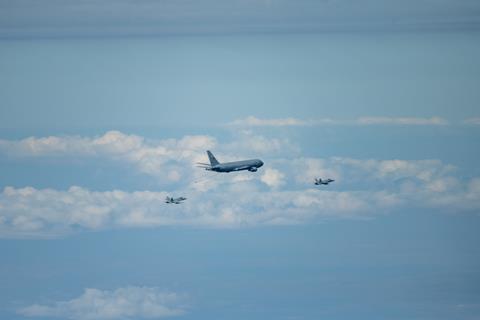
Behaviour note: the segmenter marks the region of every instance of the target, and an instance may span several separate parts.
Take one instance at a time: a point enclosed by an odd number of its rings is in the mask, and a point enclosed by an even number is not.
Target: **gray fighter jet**
[[[188,198],[183,197],[173,198],[174,197],[169,197],[167,196],[165,200],[165,203],[170,204],[181,204],[182,202],[183,201],[187,199]]]
[[[224,163],[220,163],[214,156],[210,151],[206,151],[209,158],[210,164],[202,163],[196,163],[200,165],[199,167],[203,168],[209,171],[222,172],[229,172],[236,171],[247,170],[251,172],[255,172],[264,164],[262,160],[256,159],[247,160],[231,162]]]
[[[327,185],[332,182],[336,180],[330,179],[323,180],[320,178],[315,178],[315,180],[314,184],[317,185]]]

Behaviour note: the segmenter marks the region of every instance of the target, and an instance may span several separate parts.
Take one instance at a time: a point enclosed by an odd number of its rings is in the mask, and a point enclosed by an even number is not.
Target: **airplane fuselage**
[[[177,198],[169,197],[167,196],[165,200],[165,203],[170,204],[181,204],[182,202],[183,201],[187,199],[188,198],[182,197]]]
[[[257,171],[258,168],[262,167],[264,163],[261,160],[257,159],[253,159],[249,160],[237,161],[234,162],[220,163],[211,167],[209,170],[217,172],[227,172],[247,170],[253,172]]]
[[[317,185],[327,185],[335,180],[331,179],[324,180],[320,179],[315,179],[315,180],[314,184]]]

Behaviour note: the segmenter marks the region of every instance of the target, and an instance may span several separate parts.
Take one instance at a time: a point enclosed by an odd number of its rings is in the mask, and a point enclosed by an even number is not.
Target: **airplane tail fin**
[[[216,159],[212,153],[208,150],[207,149],[207,154],[209,158],[210,163],[212,167],[219,164],[218,160]]]

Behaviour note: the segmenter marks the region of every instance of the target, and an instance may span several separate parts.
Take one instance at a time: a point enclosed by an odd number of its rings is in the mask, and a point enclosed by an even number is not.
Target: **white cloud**
[[[394,180],[405,178],[415,178],[422,181],[429,181],[436,177],[440,178],[452,173],[456,168],[451,165],[446,165],[438,160],[405,160],[397,159],[385,160],[367,159],[333,158],[329,160],[335,166],[340,166],[344,172],[348,170],[350,177],[354,177],[359,174],[365,176],[361,179],[369,179]]]
[[[335,180],[335,184],[340,184],[345,187],[354,184],[362,184],[363,188],[375,187],[385,183],[392,185],[395,181],[403,179],[414,179],[423,182],[427,182],[436,179],[444,178],[450,175],[455,171],[455,167],[451,165],[447,165],[438,160],[406,160],[394,159],[388,160],[366,159],[357,159],[337,157],[327,159],[313,158],[297,158],[290,161],[286,161],[282,160],[274,163],[285,171],[291,173],[295,182],[301,185],[310,185],[315,177],[324,178],[331,178]]]
[[[204,135],[192,136],[185,136],[179,139],[148,140],[140,136],[128,134],[117,131],[110,131],[101,136],[92,138],[76,136],[53,136],[40,138],[30,137],[20,140],[0,140],[0,152],[13,157],[28,157],[32,158],[45,157],[59,157],[80,159],[90,157],[95,157],[112,161],[120,161],[133,166],[142,173],[155,177],[164,184],[170,184],[181,181],[198,180],[204,173],[194,166],[196,162],[209,162],[205,152],[208,148],[213,151],[221,161],[231,161],[249,157],[255,157],[264,155],[295,154],[299,149],[286,139],[269,138],[246,131],[240,132],[234,141],[220,145],[214,137]]]
[[[119,288],[113,291],[104,291],[92,288],[85,289],[84,293],[80,296],[71,300],[56,302],[50,305],[43,305],[35,304],[18,310],[19,314],[29,317],[49,317],[64,318],[76,320],[125,319],[148,319],[178,316],[186,312],[183,306],[183,297],[175,293],[161,291],[157,288],[128,286],[130,287]]]
[[[264,172],[260,179],[263,182],[269,186],[273,188],[277,188],[284,184],[285,184],[285,175],[281,172],[278,170],[270,168],[267,168]]]
[[[143,191],[129,192],[117,190],[99,192],[74,186],[66,190],[6,187],[0,194],[0,237],[53,237],[80,231],[138,227],[185,226],[224,228],[279,224],[294,224],[320,221],[326,217],[359,218],[406,206],[468,211],[480,208],[480,183],[475,178],[470,181],[462,181],[454,175],[456,168],[438,160],[360,159],[336,157],[324,159],[295,157],[287,141],[257,136],[248,131],[241,133],[236,141],[219,145],[214,138],[207,136],[187,136],[183,138],[149,141],[139,136],[111,131],[97,138],[69,137],[29,138],[18,141],[0,140],[0,149],[13,156],[39,157],[53,155],[69,157],[92,156],[124,161],[142,172],[170,180],[169,193],[162,191]],[[219,174],[198,169],[192,165],[198,161],[206,162],[205,148],[219,149],[218,158],[223,161],[236,160],[257,149],[266,149],[273,153],[277,152],[279,158],[264,159],[266,163],[257,173],[244,172]],[[163,199],[167,196],[185,196],[189,199],[180,206],[167,206]],[[328,186],[313,187],[314,177],[331,178],[336,181]]]
[[[366,116],[351,120],[346,120],[326,118],[305,120],[294,118],[272,119],[260,119],[253,116],[242,119],[237,119],[227,124],[228,126],[247,127],[275,127],[298,126],[310,126],[333,125],[415,125],[419,126],[426,125],[448,125],[448,121],[442,118],[434,116],[429,118],[409,117],[386,117]],[[475,118],[469,123],[475,123],[479,119]]]
[[[438,117],[425,118],[409,117],[361,117],[356,120],[356,124],[365,125],[446,125],[449,123],[445,119]]]
[[[299,154],[299,149],[287,139],[273,138],[268,138],[264,136],[256,134],[248,130],[243,130],[238,132],[235,140],[220,147],[222,149],[231,154],[236,154],[237,160],[241,153],[248,157],[248,153],[252,153],[260,155],[267,155],[271,156],[280,155]],[[234,160],[236,159],[231,157],[226,160]]]
[[[94,138],[90,138],[75,136],[58,137],[54,136],[43,138],[30,137],[19,141],[0,140],[0,151],[16,157],[45,157],[54,156],[77,157],[89,157],[94,156],[123,161],[135,165],[141,172],[163,178],[177,180],[180,173],[169,175],[169,171],[165,167],[169,161],[184,163],[187,168],[191,167],[195,159],[200,158],[206,149],[213,148],[216,144],[216,140],[208,136],[186,136],[179,140],[171,139],[156,141],[148,141],[138,135],[128,135],[118,131],[109,131],[102,136]]]
[[[238,127],[293,127],[312,126],[327,125],[346,124],[350,123],[348,121],[340,120],[335,120],[330,118],[326,118],[312,119],[307,120],[290,117],[286,118],[266,119],[261,119],[254,116],[249,116],[243,119],[237,119],[233,121],[226,124],[227,126]]]
[[[127,192],[118,190],[99,192],[79,187],[72,187],[65,191],[49,189],[21,188],[6,187],[0,195],[0,237],[54,237],[84,230],[99,230],[117,228],[176,226],[187,226],[217,228],[245,227],[275,224],[295,224],[320,221],[325,218],[361,218],[403,207],[421,207],[462,212],[480,209],[480,177],[466,182],[459,181],[452,173],[452,168],[434,160],[404,162],[400,160],[364,160],[334,158],[325,160],[313,159],[297,159],[291,164],[283,162],[276,163],[280,169],[267,168],[262,175],[253,174],[213,175],[216,182],[206,187],[207,192],[193,188],[172,194],[188,196],[188,200],[180,206],[165,205],[164,198],[171,193],[146,191]],[[340,179],[328,186],[314,187],[312,181],[307,181],[303,168],[308,168],[308,162],[313,169],[317,165],[326,172],[339,172]],[[262,184],[267,184],[271,189],[266,191]]]
[[[36,189],[31,187],[19,188],[6,187],[0,195],[0,237],[55,237],[82,230],[99,230],[111,228],[149,227],[172,226],[170,225],[222,228],[262,225],[267,225],[279,220],[300,223],[306,220],[315,220],[325,216],[337,216],[369,214],[365,211],[374,193],[364,192],[323,192],[313,189],[282,191],[260,191],[256,181],[246,180],[227,185],[221,185],[207,193],[192,191],[187,194],[188,200],[181,205],[174,206],[163,203],[167,192],[138,191],[134,192],[115,191],[97,192],[78,187],[72,187],[66,191],[47,189]],[[282,183],[280,173],[275,171],[269,177],[268,183],[274,187]]]
[[[457,208],[459,212],[480,209],[480,198],[476,197],[480,189],[480,183],[476,184],[477,178],[473,178],[469,181],[460,181],[456,175],[456,168],[451,165],[445,164],[438,160],[404,160],[396,159],[388,160],[366,159],[357,159],[335,157],[327,159],[307,158],[296,158],[291,161],[281,160],[273,161],[273,164],[285,173],[285,188],[299,188],[313,185],[313,177],[332,178],[336,181],[327,187],[319,186],[319,190],[348,190],[348,194],[353,194],[357,189],[370,194],[370,198],[374,198],[373,193],[379,197],[373,206],[377,209],[386,204],[390,207],[408,206],[413,207],[433,207],[442,210],[453,210]]]
[[[475,125],[480,125],[480,117],[472,117],[474,118],[469,118],[464,120],[465,125],[466,124]]]
[[[248,126],[252,127],[269,126],[275,127],[292,126],[306,126],[312,124],[308,121],[302,120],[294,118],[270,119],[260,119],[253,116],[249,116],[244,119],[238,119],[226,124],[232,126]]]
[[[325,159],[313,158],[297,158],[291,161],[285,163],[293,168],[288,171],[292,172],[295,177],[295,182],[300,184],[304,184],[311,185],[315,178],[331,178],[337,181],[337,183],[341,181],[341,172],[340,168],[333,166],[329,161]]]

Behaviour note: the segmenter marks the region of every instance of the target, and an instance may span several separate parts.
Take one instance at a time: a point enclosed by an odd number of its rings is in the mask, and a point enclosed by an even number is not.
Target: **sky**
[[[480,107],[480,34],[478,28],[480,5],[475,1],[214,1],[0,1],[0,263],[0,319],[334,319],[478,319],[480,312],[480,233]],[[266,164],[256,172],[216,173],[197,168],[195,162],[207,162],[206,150],[211,150],[220,162],[260,157]],[[180,205],[164,204],[165,196],[184,196],[188,199]],[[334,178],[330,185],[314,186],[314,178]]]

